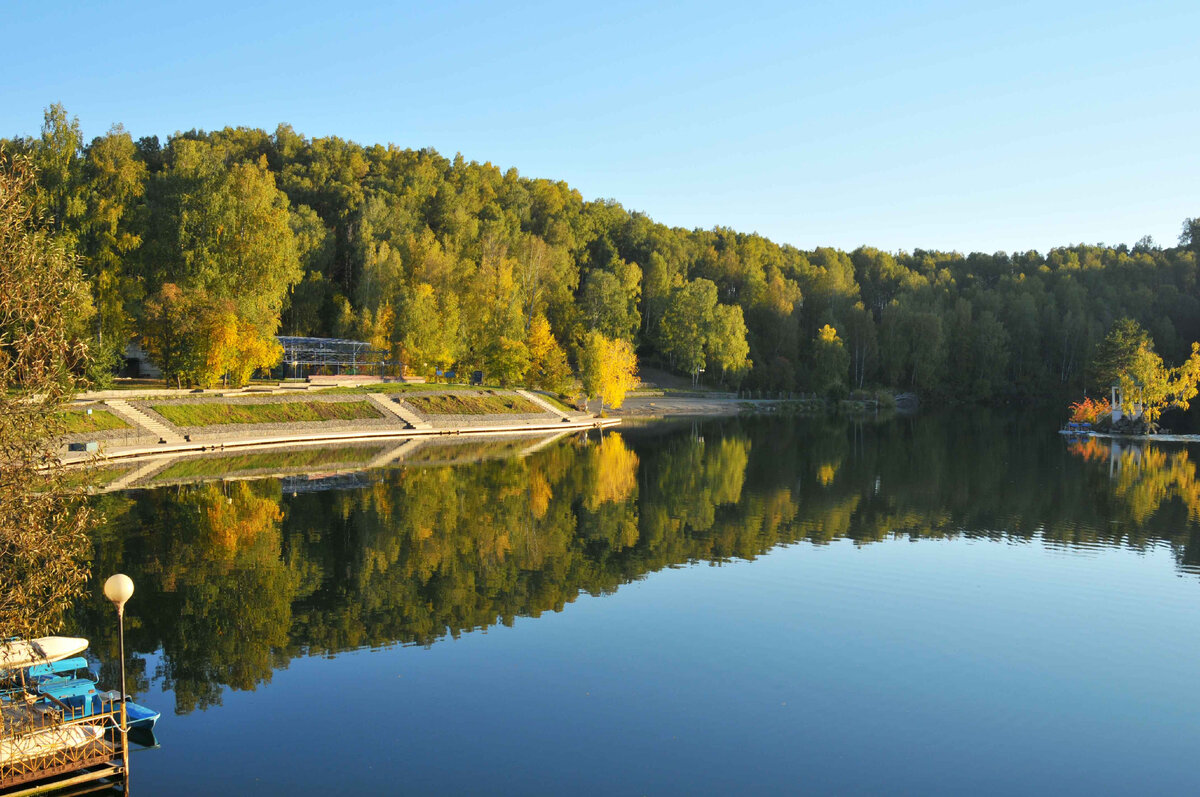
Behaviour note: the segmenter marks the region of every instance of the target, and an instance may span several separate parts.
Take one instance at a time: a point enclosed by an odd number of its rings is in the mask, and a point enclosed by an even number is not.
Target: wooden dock
[[[110,789],[125,781],[125,739],[117,731],[119,707],[114,711],[114,703],[106,702],[102,711],[86,716],[76,716],[63,712],[46,712],[11,700],[5,707],[5,723],[0,735],[0,797],[22,797],[53,792],[68,797]]]

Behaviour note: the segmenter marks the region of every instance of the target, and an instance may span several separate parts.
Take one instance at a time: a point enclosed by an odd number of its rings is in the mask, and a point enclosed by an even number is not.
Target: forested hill
[[[806,251],[729,229],[689,230],[668,227],[610,200],[587,201],[566,183],[520,176],[516,170],[390,145],[363,146],[334,137],[307,139],[284,124],[272,132],[240,128],[135,139],[120,127],[88,143],[60,105],[48,109],[41,135],[1,142],[6,152],[29,154],[39,170],[38,204],[82,259],[96,314],[76,322],[102,353],[97,376],[134,333],[239,341],[233,359],[270,359],[269,336],[275,333],[361,338],[391,349],[415,370],[456,365],[514,381],[561,382],[555,351],[577,361],[588,332],[633,341],[641,359],[689,374],[705,368],[704,381],[771,390],[833,390],[884,385],[967,400],[1055,394],[1083,389],[1093,351],[1114,320],[1126,315],[1143,323],[1168,362],[1182,359],[1200,334],[1197,270],[1200,223],[1185,222],[1179,247],[1068,245],[1045,253],[884,252],[871,248]]]

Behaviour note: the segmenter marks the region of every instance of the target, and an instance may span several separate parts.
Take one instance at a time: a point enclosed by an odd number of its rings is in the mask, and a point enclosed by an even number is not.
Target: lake
[[[157,748],[133,754],[131,785],[140,794],[542,794],[910,793],[915,794],[1143,794],[1194,791],[1193,755],[1200,746],[1200,490],[1195,453],[1185,446],[1130,447],[1061,438],[1053,416],[985,412],[861,421],[757,418],[654,423],[591,435],[413,445],[399,452],[363,447],[185,461],[161,470],[163,486],[98,496],[108,521],[96,534],[91,595],[80,602],[70,631],[89,637],[107,683],[115,682],[116,627],[98,586],[111,572],[127,572],[137,584],[126,621],[130,692],[162,712]]]

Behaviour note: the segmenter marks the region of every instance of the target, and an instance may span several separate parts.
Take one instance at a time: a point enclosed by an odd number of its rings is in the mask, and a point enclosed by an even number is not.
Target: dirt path
[[[661,417],[681,415],[710,416],[733,415],[742,411],[748,405],[776,403],[724,398],[686,397],[663,395],[635,395],[627,397],[621,410],[608,410],[608,414],[619,417]]]

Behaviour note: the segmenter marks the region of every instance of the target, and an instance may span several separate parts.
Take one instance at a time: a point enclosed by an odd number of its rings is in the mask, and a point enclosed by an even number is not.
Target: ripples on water
[[[161,791],[412,792],[723,793],[733,791],[1000,793],[1170,790],[1191,782],[1184,762],[1200,740],[1191,666],[1196,659],[1199,487],[1187,447],[1132,448],[1059,438],[1051,420],[970,416],[866,423],[760,420],[665,424],[538,444],[528,439],[414,447],[381,471],[362,468],[390,455],[378,445],[180,461],[159,472],[161,487],[99,497],[110,521],[96,538],[95,573],[128,572],[138,585],[126,635],[136,690],[164,712],[161,748],[136,758],[140,783]],[[99,586],[77,611],[77,628],[109,664],[116,646]],[[191,479],[275,473],[249,481],[196,482]]]

